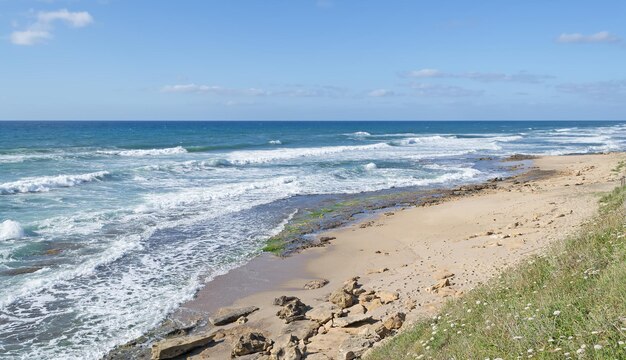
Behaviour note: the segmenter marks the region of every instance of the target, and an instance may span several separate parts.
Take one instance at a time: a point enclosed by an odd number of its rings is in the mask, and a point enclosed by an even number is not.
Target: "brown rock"
[[[306,290],[318,289],[323,287],[328,284],[329,281],[325,279],[315,279],[317,280],[312,280],[306,283],[303,287]]]
[[[308,320],[301,320],[299,321],[295,321],[286,325],[286,326],[281,329],[281,334],[290,334],[304,341],[306,341],[313,336],[316,336],[319,325],[317,322]]]
[[[355,315],[350,315],[346,317],[334,319],[333,322],[333,327],[342,327],[355,326],[361,325],[372,320],[372,316],[370,316],[363,314],[357,314]]]
[[[234,309],[228,309],[224,308],[219,310],[217,315],[210,317],[209,320],[213,325],[218,326],[225,325],[237,321],[240,317],[248,315],[258,310],[259,308],[255,306],[251,306],[247,307]]]
[[[398,299],[399,299],[399,294],[396,292],[383,291],[379,291],[376,295],[380,300],[382,304],[384,304],[392,302]]]
[[[305,314],[307,310],[307,306],[303,303],[296,297],[292,297],[283,296],[275,299],[274,304],[282,304],[282,308],[275,314],[282,319],[287,323],[289,323],[297,320],[301,320],[305,318]]]
[[[197,348],[205,346],[213,342],[216,336],[217,332],[210,332],[212,333],[201,334],[190,336],[186,336],[162,340],[152,345],[151,352],[153,360],[162,359],[169,359],[174,358],[189,352]]]
[[[262,352],[268,350],[273,343],[271,339],[266,339],[264,335],[260,333],[256,332],[249,332],[241,336],[234,344],[231,355],[235,357]]]
[[[396,312],[387,318],[383,321],[383,326],[388,329],[391,330],[396,330],[400,328],[403,324],[405,320],[406,316],[404,313],[400,312]]]
[[[323,236],[318,240],[323,243],[331,241],[335,239],[336,239],[336,237],[330,236]]]
[[[371,347],[374,341],[370,336],[364,335],[360,335],[351,337],[343,341],[339,347],[338,352],[338,359],[343,360],[350,360],[355,359],[361,357],[366,350]]]
[[[330,295],[329,300],[332,303],[338,306],[343,309],[347,308],[355,304],[356,301],[354,296],[346,291],[344,288],[341,288],[336,290]]]
[[[451,285],[449,278],[446,278],[439,281],[439,282],[432,286],[431,286],[430,290],[436,293],[440,291],[442,289]]]
[[[306,313],[307,318],[311,320],[315,321],[320,324],[324,324],[332,319],[335,315],[339,313],[339,309],[334,305],[330,303],[322,303],[317,306]]]

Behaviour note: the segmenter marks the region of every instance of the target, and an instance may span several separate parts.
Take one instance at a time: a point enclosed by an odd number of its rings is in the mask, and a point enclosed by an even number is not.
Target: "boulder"
[[[437,293],[442,289],[451,285],[449,278],[445,278],[443,279],[442,279],[438,282],[432,286],[431,285],[430,290],[436,293]]]
[[[299,346],[299,342],[297,337],[290,334],[285,334],[277,339],[273,347],[271,355],[271,360],[301,360],[303,357],[303,352]]]
[[[218,326],[225,325],[237,321],[240,317],[244,317],[260,309],[255,306],[246,307],[234,309],[220,309],[217,314],[209,318],[209,320],[213,325]]]
[[[349,338],[343,341],[339,347],[338,352],[338,359],[343,360],[350,360],[358,358],[362,356],[365,351],[371,347],[374,341],[370,336],[364,335],[357,335]]]
[[[374,298],[374,299],[368,302],[363,302],[363,304],[366,308],[368,312],[370,312],[382,306],[383,306],[383,304],[379,298]]]
[[[286,326],[281,329],[281,335],[288,334],[292,335],[304,341],[306,341],[311,337],[316,335],[319,327],[319,325],[317,322],[308,320],[303,320],[299,321],[295,321],[286,325]]]
[[[354,296],[343,288],[341,288],[334,291],[329,297],[329,301],[343,309],[347,308],[355,304],[356,300]]]
[[[307,318],[311,320],[315,321],[320,324],[324,324],[332,319],[335,315],[339,313],[339,309],[334,305],[330,303],[322,303],[317,306],[306,313]]]
[[[269,339],[265,338],[263,334],[256,332],[249,332],[240,336],[238,340],[234,343],[231,355],[235,357],[267,351],[271,346],[273,342]]]
[[[363,314],[367,311],[365,307],[363,305],[359,304],[356,304],[346,309],[350,315]]]
[[[329,281],[325,279],[315,279],[317,280],[312,280],[304,284],[303,288],[306,290],[318,289],[323,287],[328,284]]]
[[[382,325],[386,328],[390,330],[396,330],[401,328],[405,320],[406,316],[403,312],[396,312],[384,320]]]
[[[220,332],[209,332],[211,333],[200,334],[192,336],[186,336],[162,340],[152,345],[151,352],[153,360],[162,359],[171,359],[187,353],[197,348],[206,346],[213,342],[216,336]]]
[[[274,304],[280,305],[283,307],[275,314],[280,318],[284,320],[288,323],[298,320],[303,320],[307,311],[307,306],[301,302],[299,298],[295,297],[290,297],[282,296],[279,298],[275,299]]]
[[[380,300],[382,304],[384,304],[392,302],[398,299],[399,299],[399,294],[396,292],[383,291],[379,291],[376,295]]]
[[[332,236],[323,236],[319,238],[319,241],[322,243],[326,243],[328,242],[336,239],[336,237]]]
[[[334,319],[333,326],[338,327],[345,327],[359,325],[367,322],[372,321],[372,316],[367,315],[363,314],[358,314],[356,315],[352,315],[340,318]]]

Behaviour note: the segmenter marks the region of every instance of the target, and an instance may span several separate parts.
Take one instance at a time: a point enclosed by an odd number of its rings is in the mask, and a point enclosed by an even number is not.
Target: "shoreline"
[[[195,358],[228,358],[235,336],[254,328],[273,340],[286,331],[284,321],[276,317],[277,306],[272,306],[272,300],[282,295],[297,296],[304,304],[315,309],[328,303],[327,294],[341,286],[343,281],[358,276],[359,287],[377,294],[387,292],[398,298],[370,309],[364,300],[358,309],[350,308],[334,315],[335,319],[356,316],[356,312],[373,313],[380,320],[399,312],[406,314],[405,324],[434,313],[449,296],[459,296],[496,274],[564,236],[557,226],[572,230],[595,212],[596,205],[584,205],[593,192],[602,191],[610,185],[611,169],[624,157],[623,153],[542,157],[532,161],[535,168],[478,190],[450,194],[436,202],[388,211],[381,211],[367,218],[316,234],[318,238],[324,237],[335,238],[318,247],[298,248],[292,256],[281,258],[265,254],[255,258],[244,266],[217,277],[203,287],[193,300],[185,303],[170,317],[177,334],[196,334],[214,330],[207,317],[225,307],[238,308],[255,305],[261,309],[247,316],[245,325],[233,324],[218,327],[229,333],[209,347],[194,349]],[[376,325],[365,322],[359,326],[340,328],[304,320],[295,322],[318,334],[299,341],[311,359],[336,358],[331,349],[339,347],[358,333]],[[529,208],[512,209],[510,214],[494,211],[494,201],[503,206],[524,199],[520,194],[536,195],[544,192],[539,213],[528,214]],[[318,289],[302,290],[303,283],[316,279],[327,279],[328,284]],[[582,177],[582,183],[563,184]],[[448,285],[433,289],[443,279]],[[569,199],[562,202],[545,200],[557,200],[564,195]],[[487,253],[491,257],[488,265],[483,261]],[[480,220],[487,215],[494,220],[489,222]],[[537,218],[537,226],[527,227],[533,220]],[[580,196],[567,196],[571,189]],[[450,226],[442,232],[442,222]],[[415,229],[420,229],[421,234],[410,234]],[[139,355],[149,357],[144,348]],[[291,328],[295,334],[303,330]],[[544,223],[540,218],[551,217]],[[514,223],[523,224],[511,228]],[[505,199],[512,194],[514,199]],[[470,214],[477,209],[479,214]]]

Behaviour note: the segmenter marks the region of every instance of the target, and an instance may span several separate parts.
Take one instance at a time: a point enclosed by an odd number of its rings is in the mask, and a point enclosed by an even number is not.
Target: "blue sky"
[[[209,0],[199,1],[133,0],[0,0],[0,120],[38,119],[206,119],[319,120],[562,119],[626,119],[626,1],[531,1],[303,0]]]

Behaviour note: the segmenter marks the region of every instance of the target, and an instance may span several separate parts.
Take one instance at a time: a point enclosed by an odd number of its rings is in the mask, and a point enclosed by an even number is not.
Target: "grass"
[[[618,164],[614,169],[612,169],[613,172],[618,173],[625,169],[626,169],[626,160],[620,160]]]
[[[519,359],[523,358],[550,359],[578,358],[591,359],[626,359],[626,226],[624,206],[626,188],[617,188],[601,198],[598,215],[582,227],[578,234],[556,244],[541,256],[533,257],[523,264],[505,271],[501,276],[469,292],[463,297],[449,301],[435,318],[422,320],[373,352],[367,360],[408,359]]]

